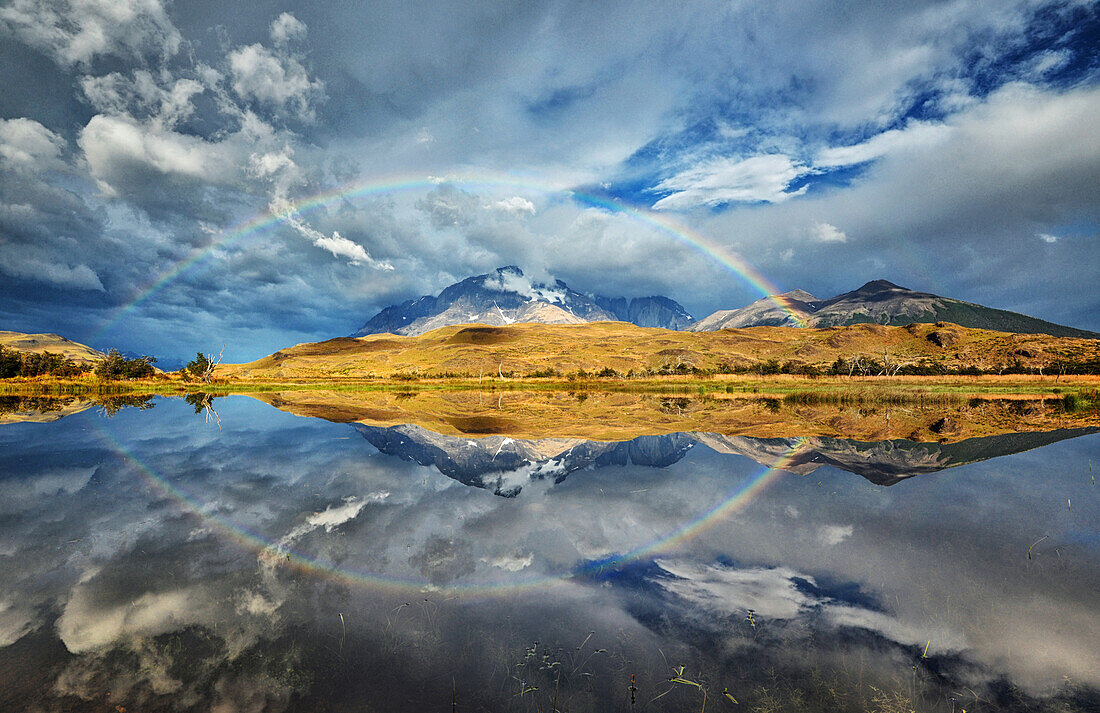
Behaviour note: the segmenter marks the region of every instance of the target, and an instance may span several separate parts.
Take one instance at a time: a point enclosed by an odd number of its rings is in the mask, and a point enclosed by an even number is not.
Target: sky
[[[700,318],[717,309],[740,308],[769,291],[802,288],[823,299],[874,279],[1100,331],[1100,6],[1085,0],[850,2],[499,2],[246,3],[145,0],[0,0],[0,329],[61,334],[77,341],[176,360],[225,347],[226,361],[250,360],[294,343],[350,334],[382,307],[438,290],[468,276],[513,263],[537,278],[560,278],[579,291],[618,296],[668,295]]]

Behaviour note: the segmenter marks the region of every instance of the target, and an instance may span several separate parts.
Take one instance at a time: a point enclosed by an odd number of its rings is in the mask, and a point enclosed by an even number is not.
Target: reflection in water
[[[945,444],[867,443],[829,439],[766,439],[678,433],[610,444],[572,439],[448,438],[417,427],[376,428],[297,418],[241,396],[218,400],[221,429],[194,417],[195,405],[168,399],[149,412],[126,408],[107,420],[95,409],[51,423],[14,424],[0,430],[0,710],[448,710],[456,710],[697,711],[733,707],[724,690],[748,710],[1094,710],[1100,704],[1095,597],[1100,558],[1090,461],[1100,462],[1097,435],[1026,434]],[[888,479],[955,466],[951,473],[885,489],[839,469]]]
[[[462,483],[492,489],[497,495],[516,496],[528,480],[550,478],[558,484],[571,473],[586,468],[633,465],[665,468],[681,460],[697,444],[720,453],[745,456],[766,467],[806,476],[825,464],[860,475],[876,484],[890,486],[908,477],[1016,453],[1100,431],[1095,428],[1060,429],[1048,432],[1006,434],[974,438],[952,443],[916,443],[901,439],[868,443],[854,440],[823,437],[761,438],[704,433],[678,433],[656,436],[641,436],[625,442],[605,442],[563,438],[515,439],[505,436],[471,438],[442,435],[413,424],[385,428],[356,423],[351,425],[379,451],[422,465],[430,465]]]

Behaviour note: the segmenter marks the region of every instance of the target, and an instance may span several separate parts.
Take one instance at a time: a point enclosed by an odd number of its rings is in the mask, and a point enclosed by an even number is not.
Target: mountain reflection
[[[558,484],[574,472],[588,468],[629,465],[664,468],[681,460],[692,447],[702,446],[719,453],[746,457],[768,468],[775,468],[806,476],[825,464],[859,475],[878,485],[891,486],[909,477],[1029,450],[1099,431],[1094,428],[1063,429],[1047,432],[1005,434],[967,439],[953,443],[917,443],[901,439],[873,442],[821,437],[795,438],[758,438],[707,433],[677,433],[655,436],[641,436],[624,442],[605,442],[564,438],[518,439],[502,436],[471,438],[438,434],[412,423],[386,428],[353,423],[355,430],[382,453],[434,468],[463,484],[486,488],[502,496],[518,496],[524,484],[534,479],[549,479]]]

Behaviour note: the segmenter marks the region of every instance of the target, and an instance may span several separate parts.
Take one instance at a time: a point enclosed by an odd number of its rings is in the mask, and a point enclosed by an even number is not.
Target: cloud
[[[334,230],[330,237],[304,223],[291,203],[284,198],[274,198],[270,205],[271,212],[279,216],[298,233],[312,241],[313,245],[328,251],[337,257],[346,257],[352,265],[365,264],[377,270],[394,270],[394,266],[389,262],[376,260],[370,256],[362,246],[342,236]]]
[[[491,205],[496,209],[505,212],[519,215],[524,213],[533,215],[536,211],[535,205],[529,200],[520,196],[513,196],[497,201]]]
[[[180,33],[171,21],[163,4],[157,0],[16,0],[6,8],[0,8],[0,24],[7,26],[21,41],[45,51],[62,65],[87,65],[99,56],[112,55],[131,58],[149,56],[163,59],[173,55],[179,50],[182,40]]]
[[[1057,236],[1047,233],[1040,233],[1036,236],[1045,243],[1052,244],[1058,242],[1059,238]]]
[[[65,139],[36,121],[26,118],[0,119],[0,170],[14,170],[26,173],[39,173],[45,170],[65,168],[65,164],[61,159],[61,153],[66,147]]]
[[[301,119],[312,120],[315,116],[311,104],[323,95],[323,83],[317,80],[311,80],[304,66],[295,58],[285,54],[273,52],[259,44],[252,44],[233,50],[228,57],[233,90],[243,99],[252,100],[281,112],[289,112]]]
[[[845,233],[829,223],[820,222],[814,224],[811,231],[812,236],[817,242],[828,243],[840,243],[847,242],[847,236]]]
[[[851,524],[843,526],[837,525],[828,525],[821,528],[821,541],[827,545],[836,545],[848,538],[853,534],[854,528]]]
[[[904,129],[893,129],[880,133],[861,143],[849,146],[830,148],[821,151],[814,160],[814,166],[818,168],[836,168],[860,164],[879,158],[887,154],[927,151],[948,138],[952,128],[941,123],[921,122],[914,121],[909,123]]]
[[[28,253],[31,249],[23,249],[7,248],[5,252],[5,259],[0,262],[0,271],[14,277],[43,282],[60,287],[82,290],[105,291],[104,286],[96,272],[87,265],[59,263],[47,258]],[[0,218],[4,213],[0,212]]]
[[[101,113],[118,116],[133,115],[143,115],[155,117],[163,126],[170,128],[189,118],[194,112],[193,98],[205,91],[206,87],[200,81],[190,78],[170,79],[166,82],[160,81],[148,70],[136,70],[130,77],[117,72],[99,76],[86,76],[81,79],[81,89],[86,99]]]
[[[271,25],[269,33],[272,41],[279,45],[283,45],[291,41],[303,40],[306,35],[307,29],[306,25],[289,12],[283,12]]]
[[[103,193],[112,196],[126,195],[129,187],[149,180],[150,175],[208,183],[224,183],[237,174],[237,167],[233,161],[226,161],[225,147],[198,137],[177,133],[152,123],[143,124],[129,117],[108,116],[100,114],[93,117],[81,131],[78,141],[88,162],[92,174]]]
[[[552,302],[564,302],[565,294],[562,290],[546,285],[535,285],[530,276],[510,270],[505,270],[500,272],[493,272],[485,280],[483,286],[487,289],[503,292],[513,292],[533,300],[546,300]],[[547,276],[547,282],[553,283],[553,278]]]
[[[742,159],[736,158],[710,159],[660,182],[652,189],[656,192],[672,192],[652,205],[655,210],[679,210],[738,202],[754,202],[779,203],[805,192],[806,186],[788,193],[787,188],[791,182],[807,174],[810,170],[785,155],[773,154]]]

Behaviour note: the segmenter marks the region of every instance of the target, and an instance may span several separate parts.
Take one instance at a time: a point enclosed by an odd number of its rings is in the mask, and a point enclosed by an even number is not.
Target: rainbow
[[[511,177],[458,175],[445,178],[408,176],[358,183],[319,193],[293,203],[289,211],[304,217],[339,201],[349,201],[401,192],[415,191],[446,185],[469,189],[506,189],[554,195],[638,221],[692,248],[720,264],[788,314],[797,326],[806,327],[805,323],[781,295],[781,290],[742,256],[725,248],[713,240],[665,215],[625,205],[602,197],[515,180]],[[197,249],[135,292],[129,301],[117,308],[94,334],[93,340],[102,336],[135,312],[137,308],[187,272],[220,251],[275,229],[287,221],[287,212],[268,212],[237,224],[222,232],[210,244]]]
[[[214,512],[197,496],[171,482],[101,426],[95,423],[94,429],[106,446],[151,486],[171,500],[181,512],[189,512],[223,536],[256,554],[258,558],[310,576],[331,579],[346,584],[405,594],[429,590],[450,594],[472,596],[497,596],[541,588],[553,583],[615,569],[631,562],[654,556],[683,544],[707,528],[742,509],[781,475],[794,454],[798,452],[804,439],[799,439],[787,453],[729,492],[725,499],[688,522],[630,551],[582,563],[575,568],[558,574],[523,579],[519,574],[508,580],[440,587],[426,581],[348,569],[314,559],[306,553],[277,542],[222,515]]]

